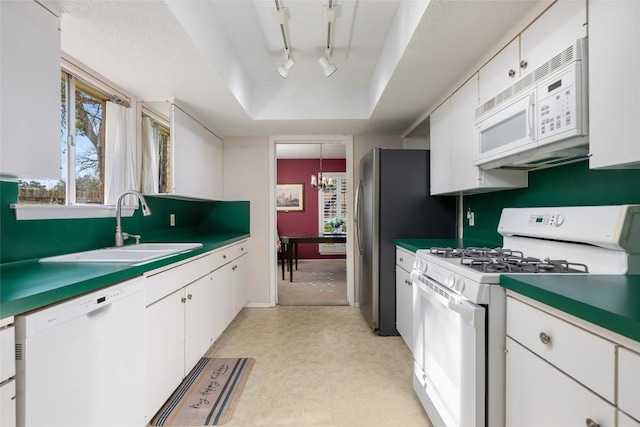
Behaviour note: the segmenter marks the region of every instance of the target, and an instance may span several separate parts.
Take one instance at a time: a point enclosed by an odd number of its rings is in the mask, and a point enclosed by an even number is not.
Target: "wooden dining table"
[[[295,268],[297,271],[298,265],[298,245],[302,243],[346,243],[346,233],[338,233],[334,234],[328,233],[322,233],[312,234],[307,233],[303,234],[290,234],[280,236],[281,246],[282,272],[282,280],[285,280],[285,261],[289,271],[289,278],[291,283],[293,280],[293,272],[294,256],[295,258]]]

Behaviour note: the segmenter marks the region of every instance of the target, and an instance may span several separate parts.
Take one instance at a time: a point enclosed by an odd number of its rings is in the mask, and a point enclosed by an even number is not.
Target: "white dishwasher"
[[[37,427],[106,426],[112,427],[144,426],[145,388],[144,384],[145,362],[145,305],[144,278],[136,278],[35,311],[15,317],[16,337],[17,426]]]

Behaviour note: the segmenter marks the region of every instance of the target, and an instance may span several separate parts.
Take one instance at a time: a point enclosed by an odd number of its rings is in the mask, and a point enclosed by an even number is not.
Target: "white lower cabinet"
[[[180,289],[149,306],[146,309],[146,408],[145,412],[147,423],[180,383],[184,377],[185,338],[184,333],[185,329],[184,298],[184,290]]]
[[[147,334],[146,393],[146,418],[148,422],[229,324],[246,303],[245,292],[236,290],[245,287],[244,278],[247,241],[217,250],[182,264],[166,267],[159,271],[150,272],[147,277],[147,298],[146,321]],[[235,300],[236,292],[243,296]]]
[[[640,427],[640,343],[513,292],[507,290],[506,387],[506,425],[522,427],[533,426],[558,426],[581,425],[591,427]]]
[[[11,427],[16,425],[16,393],[15,376],[16,372],[15,353],[15,328],[13,325],[14,319],[13,316],[0,320],[0,426],[5,427]]]
[[[506,425],[522,427],[587,426],[614,427],[616,412],[615,407],[512,339],[507,337],[506,378]],[[589,419],[597,424],[588,424]]]
[[[415,256],[414,254],[400,247],[396,247],[396,329],[412,352],[413,352],[413,321],[414,299],[414,291],[412,282],[410,278],[410,270],[412,267]]]
[[[248,257],[246,255],[242,255],[234,261],[233,274],[234,274],[233,289],[234,292],[233,297],[233,317],[238,314],[243,307],[247,304],[248,300],[247,266]]]

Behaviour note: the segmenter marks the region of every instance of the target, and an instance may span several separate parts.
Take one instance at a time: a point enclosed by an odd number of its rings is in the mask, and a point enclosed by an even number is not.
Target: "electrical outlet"
[[[473,211],[469,208],[467,212],[466,216],[468,220],[468,224],[471,228],[472,227],[475,225],[475,215]]]
[[[175,214],[171,213],[173,214],[170,214],[170,226],[173,227],[176,225]]]

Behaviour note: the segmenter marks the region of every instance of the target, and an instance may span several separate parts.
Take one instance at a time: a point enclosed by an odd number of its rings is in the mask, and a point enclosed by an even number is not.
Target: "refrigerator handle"
[[[358,180],[358,185],[356,191],[355,199],[354,222],[355,229],[356,235],[356,241],[357,247],[359,254],[363,253],[362,245],[362,241],[360,219],[360,215],[362,207],[362,180]]]

